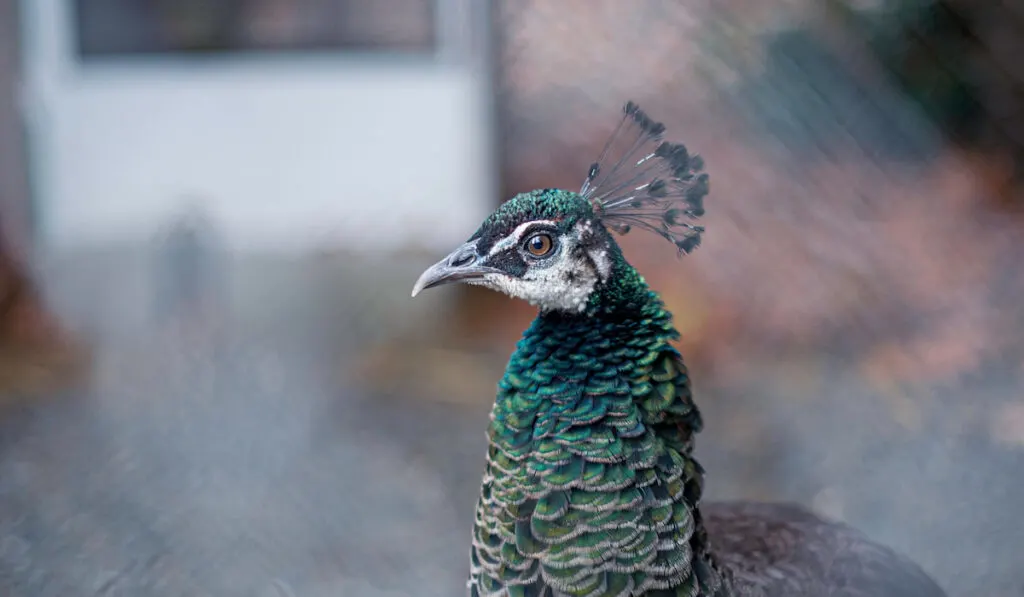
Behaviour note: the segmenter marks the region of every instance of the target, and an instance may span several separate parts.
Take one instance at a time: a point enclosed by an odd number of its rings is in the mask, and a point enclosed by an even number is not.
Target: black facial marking
[[[478,253],[484,255],[490,252],[494,245],[505,238],[526,220],[520,221],[513,220],[499,224],[481,228],[469,239],[478,241],[477,245]],[[543,224],[526,227],[517,243],[541,231],[548,231],[554,240],[559,233],[558,228]]]
[[[501,270],[510,276],[520,278],[524,276],[529,267],[525,259],[517,249],[517,247],[513,246],[490,257],[484,261],[487,266],[493,267]]]

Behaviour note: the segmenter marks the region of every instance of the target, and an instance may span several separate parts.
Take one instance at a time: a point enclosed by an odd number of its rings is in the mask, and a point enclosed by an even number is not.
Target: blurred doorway
[[[22,0],[27,82],[33,105],[29,118],[40,206],[41,234],[46,245],[66,246],[135,240],[149,235],[186,203],[200,203],[218,221],[232,245],[258,249],[350,247],[373,250],[420,246],[446,248],[475,226],[491,207],[494,187],[491,69],[488,3],[462,0]]]

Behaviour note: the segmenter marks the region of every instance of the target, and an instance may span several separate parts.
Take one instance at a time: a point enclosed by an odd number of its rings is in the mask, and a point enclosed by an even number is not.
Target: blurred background
[[[697,450],[709,472],[707,497],[800,501],[914,557],[956,597],[1024,595],[1024,303],[1024,193],[1023,10],[1013,4],[936,0],[563,0],[559,2],[447,0],[0,0],[0,594],[14,596],[379,596],[461,594],[494,385],[533,310],[487,291],[449,287],[408,298],[419,271],[470,235],[487,213],[512,194],[538,187],[576,188],[630,98],[706,160],[713,181],[704,247],[682,261],[658,238],[623,237],[626,253],[673,309],[707,422]]]

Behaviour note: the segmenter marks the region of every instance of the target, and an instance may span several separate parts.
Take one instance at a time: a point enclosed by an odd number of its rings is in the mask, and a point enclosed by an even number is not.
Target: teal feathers
[[[692,401],[688,373],[677,350],[669,343],[679,336],[662,302],[616,251],[615,283],[596,292],[587,315],[541,314],[524,334],[500,383],[492,416],[486,472],[474,523],[472,595],[503,595],[504,587],[515,586],[521,595],[542,595],[542,585],[559,595],[588,596],[637,595],[645,591],[670,590],[666,595],[717,595],[723,581],[711,563],[694,509],[702,490],[702,470],[691,454],[694,433],[701,428],[700,413]]]

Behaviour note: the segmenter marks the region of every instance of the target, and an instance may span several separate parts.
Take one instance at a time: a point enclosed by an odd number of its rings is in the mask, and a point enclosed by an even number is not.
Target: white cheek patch
[[[587,252],[594,263],[598,275],[602,282],[606,282],[611,274],[612,265],[606,250],[598,248]],[[586,220],[579,225],[576,230],[578,239],[582,240],[587,239],[594,234],[591,220]]]
[[[606,282],[610,276],[612,267],[606,251],[601,249],[590,252],[590,255],[593,260],[598,271],[598,274],[603,282]]]
[[[598,280],[595,272],[584,264],[563,254],[557,263],[541,270],[529,270],[522,281],[529,296],[523,298],[545,310],[557,310],[571,312],[581,312],[586,308],[588,300]]]
[[[596,276],[584,277],[578,275],[570,284],[565,277],[565,268],[560,264],[544,270],[541,276],[522,278],[515,278],[498,274],[486,274],[487,285],[493,289],[513,297],[522,299],[546,311],[580,312],[585,309],[590,295],[596,283]]]

